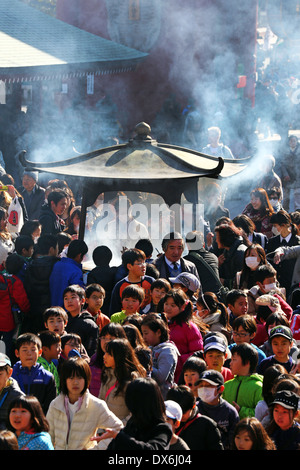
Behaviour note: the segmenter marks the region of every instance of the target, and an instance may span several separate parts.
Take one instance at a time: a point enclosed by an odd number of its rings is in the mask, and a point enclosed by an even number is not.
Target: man
[[[73,240],[68,247],[67,253],[67,257],[63,257],[60,262],[55,265],[50,276],[49,282],[51,297],[51,306],[59,306],[63,307],[64,305],[63,295],[64,289],[70,285],[78,285],[82,287],[86,287],[83,280],[82,262],[84,257],[88,251],[88,247],[83,240]]]
[[[42,226],[42,235],[46,234],[50,234],[55,235],[60,232],[64,230],[64,223],[61,217],[65,211],[68,205],[68,197],[67,193],[63,190],[54,190],[48,194],[47,202],[42,207],[40,216],[39,221]]]
[[[164,237],[162,241],[162,247],[164,254],[155,259],[153,263],[160,272],[160,276],[169,280],[169,278],[177,277],[181,272],[189,272],[193,274],[200,280],[199,277],[198,272],[194,263],[186,259],[182,258],[182,256],[184,249],[184,242],[183,238],[180,233],[176,232],[171,232]]]
[[[208,130],[208,145],[203,148],[202,151],[205,154],[217,157],[221,157],[227,159],[234,159],[234,157],[230,149],[225,145],[221,143],[220,142],[221,135],[221,131],[219,127],[210,127]]]
[[[22,185],[19,189],[20,193],[23,197],[29,220],[38,220],[41,212],[41,208],[45,200],[45,189],[37,184],[38,178],[38,172],[32,171],[25,171],[22,178]]]

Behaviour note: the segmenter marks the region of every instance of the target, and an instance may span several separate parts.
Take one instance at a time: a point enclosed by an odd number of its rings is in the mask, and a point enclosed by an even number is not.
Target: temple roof
[[[97,74],[116,73],[134,70],[139,62],[146,58],[146,54],[82,30],[50,16],[17,0],[1,0],[0,5],[0,79],[6,81],[46,79],[52,79],[62,75],[75,76],[81,74],[93,73]]]

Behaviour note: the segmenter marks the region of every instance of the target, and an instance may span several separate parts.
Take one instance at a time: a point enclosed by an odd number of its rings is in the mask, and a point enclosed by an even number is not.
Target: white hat
[[[166,413],[167,417],[172,419],[176,419],[177,421],[181,421],[182,415],[182,410],[179,404],[176,402],[172,400],[167,400],[166,402],[165,400]]]

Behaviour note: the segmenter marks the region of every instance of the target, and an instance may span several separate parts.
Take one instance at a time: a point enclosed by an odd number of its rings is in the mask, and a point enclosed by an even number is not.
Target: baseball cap
[[[11,362],[8,356],[3,353],[0,353],[0,367],[2,367],[6,365],[7,365],[11,366]]]
[[[209,336],[211,337],[207,338],[207,341],[204,341],[204,346],[203,344],[204,352],[205,352],[211,349],[216,349],[222,352],[226,352],[227,348],[227,344],[226,343],[221,337],[215,336]]]
[[[213,370],[205,370],[205,371],[201,373],[197,382],[198,383],[201,381],[205,381],[211,384],[211,385],[218,386],[224,385],[224,379],[221,373],[217,371]]]
[[[273,401],[272,404],[279,404],[282,406],[287,409],[292,409],[296,410],[298,409],[299,397],[297,394],[291,391],[287,390],[283,390],[276,393]]]
[[[182,409],[178,403],[172,400],[166,400],[165,403],[166,412],[166,416],[171,419],[175,419],[179,421],[181,421],[182,415]]]
[[[293,340],[293,336],[292,332],[290,328],[284,325],[278,325],[271,329],[269,336],[270,341],[273,338],[277,336],[281,336],[286,338],[290,340],[291,341]]]
[[[181,272],[177,277],[173,277],[169,278],[169,281],[173,284],[181,284],[183,285],[193,292],[196,292],[201,286],[199,279],[193,274],[191,273],[185,272]]]

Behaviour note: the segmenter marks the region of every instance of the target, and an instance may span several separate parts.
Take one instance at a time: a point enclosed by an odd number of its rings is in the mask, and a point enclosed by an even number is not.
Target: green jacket
[[[263,400],[262,391],[263,380],[263,376],[255,373],[249,376],[236,376],[232,379],[225,382],[224,387],[224,391],[222,397],[232,405],[235,401],[240,407],[239,413],[240,419],[247,417],[251,417],[255,416],[255,408],[259,400]]]
[[[57,393],[61,392],[60,391],[60,381],[58,372],[57,368],[53,362],[50,363],[49,364],[47,360],[41,356],[40,356],[37,361],[39,363],[48,371],[52,373],[54,377],[56,385]]]

